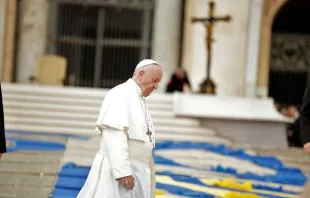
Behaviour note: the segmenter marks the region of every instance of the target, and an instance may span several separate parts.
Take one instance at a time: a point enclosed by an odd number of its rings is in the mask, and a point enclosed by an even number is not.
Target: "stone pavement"
[[[92,160],[97,146],[94,144],[89,147],[94,147],[89,150],[83,148],[87,146],[80,144],[79,148],[85,151],[84,152],[80,152],[77,146],[77,140],[65,137],[45,136],[38,136],[14,134],[7,134],[7,138],[16,138],[28,140],[36,140],[52,142],[66,144],[68,149],[65,151],[27,151],[25,150],[12,152],[4,155],[0,162],[0,198],[48,198],[53,190],[58,177],[58,173],[62,165],[75,159],[83,163],[89,164]],[[305,172],[305,174],[310,175],[310,157],[303,154],[302,149],[294,148],[286,150],[254,149],[247,149],[248,152],[256,153],[259,154],[276,156],[287,165],[294,167],[299,168]],[[164,170],[167,168],[157,164],[157,170]],[[199,175],[199,173],[193,173],[193,177]],[[220,175],[219,173],[213,173],[213,176]],[[180,169],[181,172],[186,171],[181,168]],[[95,140],[92,143],[99,142]],[[175,172],[179,172],[176,168]]]
[[[58,173],[60,166],[60,162],[63,155],[63,151],[16,151],[5,154],[0,161],[0,198],[48,198],[53,189],[58,177]],[[25,135],[7,134],[7,138],[17,138],[29,140],[37,140],[54,142],[59,143],[66,143],[67,138],[47,136],[35,136]]]

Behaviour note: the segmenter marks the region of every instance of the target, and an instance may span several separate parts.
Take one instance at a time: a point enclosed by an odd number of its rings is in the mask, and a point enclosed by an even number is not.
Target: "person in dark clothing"
[[[166,90],[166,92],[171,93],[176,91],[181,92],[185,91],[184,90],[184,85],[187,85],[191,90],[191,86],[186,72],[180,68],[179,67],[173,75],[172,75],[170,80],[167,85]]]
[[[297,147],[301,147],[303,146],[301,141],[300,134],[300,117],[298,117],[294,122],[294,123],[289,126],[288,131],[288,140],[290,144],[290,146]]]
[[[0,158],[2,157],[3,153],[5,153],[7,151],[6,148],[5,129],[4,122],[4,116],[3,107],[2,96],[1,83],[0,86]]]
[[[308,80],[308,84],[305,91],[303,99],[303,102],[300,114],[300,133],[301,140],[305,153],[309,154],[310,156],[310,85]]]

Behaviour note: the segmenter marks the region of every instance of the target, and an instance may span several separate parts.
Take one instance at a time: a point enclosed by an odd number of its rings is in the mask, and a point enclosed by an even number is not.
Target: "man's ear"
[[[143,71],[145,70],[141,70],[138,72],[138,76],[143,76],[145,72]]]

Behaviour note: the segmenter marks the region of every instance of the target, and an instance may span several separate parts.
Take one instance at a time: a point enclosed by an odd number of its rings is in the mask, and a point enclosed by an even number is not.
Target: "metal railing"
[[[67,85],[76,86],[99,87],[110,88],[125,81],[132,76],[136,64],[143,58],[149,58],[151,52],[152,34],[151,35],[154,7],[154,0],[57,0],[53,0],[51,25],[52,35],[50,41],[50,53],[61,55],[67,58],[68,62],[67,75]]]
[[[271,53],[270,62],[269,87],[269,96],[274,98],[277,101],[284,104],[294,104],[298,105],[302,103],[303,94],[307,84],[307,80],[309,71],[310,61],[310,37],[306,35],[294,34],[290,34],[274,33],[272,37]]]

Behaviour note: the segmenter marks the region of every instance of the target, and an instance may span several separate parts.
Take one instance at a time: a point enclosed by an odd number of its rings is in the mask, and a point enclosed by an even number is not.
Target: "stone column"
[[[16,13],[17,1],[15,0],[3,0],[6,2],[5,5],[5,11],[4,30],[3,49],[2,56],[3,54],[2,61],[2,81],[5,82],[12,82],[13,78],[13,66],[14,62],[15,42],[15,37]]]
[[[256,96],[256,83],[258,67],[259,54],[260,40],[261,20],[262,20],[263,5],[264,1],[262,0],[251,0],[250,3],[250,8],[248,25],[249,27],[248,33],[247,52],[247,56],[245,80],[245,97],[247,97],[251,98]]]
[[[19,38],[18,42],[17,67],[17,82],[22,83],[29,83],[29,76],[33,75],[34,73],[38,57],[45,54],[46,50],[47,34],[49,6],[48,0],[22,0],[20,4],[20,9]]]
[[[268,1],[270,0],[265,0],[264,3],[264,10],[261,27],[261,36],[260,40],[261,40],[259,59],[259,65],[257,77],[257,93],[256,95],[262,98],[264,98],[268,96],[269,73],[270,53],[271,44],[272,28],[272,24],[275,16],[278,11],[283,4],[287,2],[287,0],[276,0]]]
[[[270,57],[269,53],[270,53],[271,33],[271,25],[267,24],[266,24],[261,27],[261,42],[262,40],[260,47],[260,60],[259,67],[257,75],[257,86],[256,95],[261,98],[266,98],[268,95],[268,87],[269,67],[269,63]],[[266,22],[266,18],[264,17],[263,21]]]
[[[182,0],[156,0],[156,5],[154,21],[153,28],[153,41],[152,58],[162,64],[163,68],[163,78],[160,86],[159,91],[163,92],[169,79],[171,75],[178,66],[179,54],[179,48],[181,47],[180,38],[180,31]]]
[[[249,6],[249,0],[215,0],[215,16],[223,16],[230,15],[233,19],[229,22],[218,22],[214,27],[214,36],[211,75],[217,86],[217,95],[222,96],[243,96],[245,84],[244,80],[245,76],[247,47],[248,28]],[[198,91],[199,85],[206,77],[206,52],[205,37],[206,31],[204,25],[197,23],[194,24],[190,22],[192,17],[208,17],[208,6],[209,0],[188,0],[187,3],[185,21],[185,33],[183,53],[183,64],[187,69],[189,73],[189,77],[192,83],[194,91]]]
[[[3,79],[2,75],[3,73],[3,64],[4,48],[5,44],[4,46],[5,27],[6,13],[7,15],[6,8],[6,0],[2,0],[1,2],[0,0],[0,77],[1,81]]]

